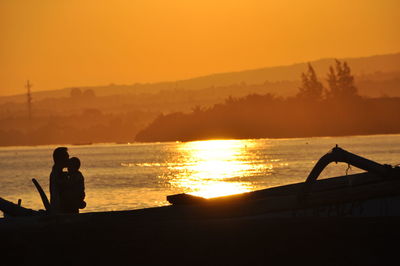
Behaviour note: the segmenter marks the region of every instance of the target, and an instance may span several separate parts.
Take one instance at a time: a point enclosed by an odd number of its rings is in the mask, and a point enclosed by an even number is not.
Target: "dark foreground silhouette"
[[[59,265],[91,265],[99,263],[103,265],[254,265],[388,265],[397,261],[398,248],[396,242],[400,236],[398,225],[400,221],[399,217],[381,218],[346,218],[246,219],[238,219],[229,221],[217,220],[196,220],[161,222],[150,218],[143,221],[126,217],[117,221],[104,218],[95,222],[79,221],[73,218],[49,222],[40,230],[33,230],[27,226],[19,226],[18,229],[10,230],[0,218],[2,261],[11,261],[13,265],[54,265],[54,260]]]

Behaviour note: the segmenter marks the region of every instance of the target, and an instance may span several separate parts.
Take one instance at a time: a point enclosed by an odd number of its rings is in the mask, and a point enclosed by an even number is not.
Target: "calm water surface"
[[[122,145],[114,144],[100,144],[84,146],[68,146],[71,156],[78,156],[82,162],[81,170],[85,178],[87,207],[84,212],[134,209],[167,205],[166,196],[184,192],[209,197],[232,194],[303,181],[318,159],[337,144],[341,147],[349,151],[378,162],[395,165],[400,163],[400,135],[377,135],[367,136],[283,139],[216,140],[179,143],[139,143]],[[43,209],[39,195],[31,181],[32,177],[38,179],[48,196],[48,181],[52,163],[52,151],[57,146],[40,146],[36,147],[0,147],[0,197],[15,202],[22,198],[22,206],[34,209]],[[320,177],[325,178],[345,174],[348,167],[346,164],[331,164]],[[350,168],[347,173],[361,172],[356,168]]]

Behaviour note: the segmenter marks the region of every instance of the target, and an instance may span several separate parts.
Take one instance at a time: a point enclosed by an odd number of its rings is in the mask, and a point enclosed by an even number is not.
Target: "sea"
[[[303,182],[319,158],[328,152],[337,145],[348,151],[383,164],[400,165],[400,135],[369,135],[367,136],[323,137],[280,139],[209,140],[186,142],[134,143],[121,144],[109,143],[86,145],[63,145],[8,147],[0,147],[0,197],[16,203],[21,199],[24,207],[37,210],[44,208],[38,192],[32,182],[32,178],[37,179],[49,197],[49,177],[52,166],[52,151],[59,146],[66,146],[71,157],[78,157],[81,161],[81,171],[84,176],[87,207],[80,212],[129,210],[169,205],[166,196],[181,193],[187,193],[208,198],[246,192],[292,183]],[[361,170],[343,163],[332,163],[323,172],[319,178],[326,178],[362,172]]]

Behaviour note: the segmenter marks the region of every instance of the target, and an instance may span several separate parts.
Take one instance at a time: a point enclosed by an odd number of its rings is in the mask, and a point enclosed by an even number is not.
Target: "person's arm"
[[[86,206],[86,202],[84,201],[85,197],[85,191],[84,178],[81,172],[79,172],[78,185],[79,189],[80,203],[79,209],[84,209]]]
[[[80,174],[79,183],[79,188],[81,193],[81,197],[82,201],[84,200],[85,196],[85,191],[84,178],[81,172],[78,174]]]

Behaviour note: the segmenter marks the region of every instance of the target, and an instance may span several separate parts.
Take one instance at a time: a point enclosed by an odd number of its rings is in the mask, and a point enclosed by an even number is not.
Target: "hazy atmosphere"
[[[400,23],[399,9],[400,2],[396,0],[355,0],[349,1],[289,0],[279,1],[239,0],[235,1],[221,0],[217,1],[205,0],[141,0],[137,1],[119,0],[114,1],[94,0],[41,0],[0,0],[0,96],[25,93],[24,83],[29,78],[34,85],[33,91],[60,89],[66,87],[137,83],[181,80],[210,74],[305,62],[323,58],[347,58],[399,52],[400,38],[398,31]]]
[[[0,0],[0,237],[1,262],[10,265],[301,265],[389,265],[398,260],[398,242],[400,233],[400,0],[42,0]]]

